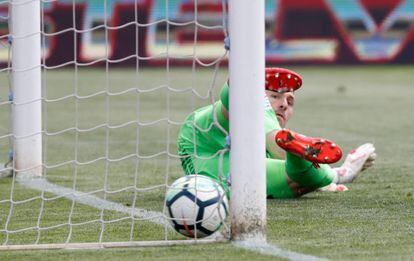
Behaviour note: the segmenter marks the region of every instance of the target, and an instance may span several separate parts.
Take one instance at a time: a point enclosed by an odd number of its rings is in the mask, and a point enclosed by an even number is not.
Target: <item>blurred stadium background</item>
[[[227,58],[223,40],[227,33],[223,16],[226,11],[221,0],[76,0],[42,1],[43,35],[43,68],[44,152],[45,176],[50,183],[84,192],[127,206],[134,206],[153,211],[162,212],[165,186],[182,175],[176,151],[175,137],[186,115],[194,109],[211,103],[227,77]],[[306,134],[326,136],[336,141],[347,151],[364,142],[375,142],[379,156],[377,166],[350,186],[351,191],[342,195],[313,193],[300,200],[268,201],[268,241],[285,249],[332,259],[411,259],[414,254],[414,167],[412,159],[414,119],[412,115],[414,91],[414,0],[266,0],[266,61],[268,66],[284,66],[296,70],[304,76],[304,86],[297,98],[296,114],[289,126]],[[176,234],[144,218],[133,220],[129,214],[87,206],[51,193],[42,193],[8,179],[0,179],[0,244],[17,244],[145,240],[183,239]],[[117,258],[151,260],[155,258],[173,260],[221,258],[232,259],[243,257],[257,261],[272,257],[233,248],[228,243],[214,246],[172,247],[161,251],[152,248],[77,252],[0,252],[0,259],[36,257],[43,260],[80,258],[87,259]],[[0,161],[8,159],[10,127],[8,57],[10,45],[7,37],[0,37],[0,73],[1,94]],[[6,2],[0,5],[0,35],[8,36],[8,10]]]
[[[107,47],[111,59],[123,59],[136,53],[135,34],[138,30],[138,54],[142,59],[141,64],[148,65],[165,64],[155,57],[165,50],[168,41],[170,55],[185,56],[169,62],[192,64],[193,43],[197,41],[197,56],[203,60],[213,60],[221,53],[224,35],[222,25],[223,15],[223,1],[211,0],[199,0],[195,9],[195,1],[183,0],[111,0],[103,1],[99,0],[77,1],[74,7],[71,0],[62,0],[43,3],[45,32],[50,34],[45,39],[46,64],[50,66],[76,60],[80,62],[95,61],[105,56]],[[362,64],[371,63],[414,63],[414,0],[266,0],[266,56],[268,62],[277,64],[296,63]],[[110,46],[106,46],[104,24],[117,29],[108,28]],[[76,38],[78,49],[74,50],[74,33],[69,29],[75,27],[80,31]],[[7,21],[3,21],[1,28],[2,34],[7,34]],[[170,22],[168,39],[166,35],[166,18]],[[3,3],[0,12],[7,16],[7,8]],[[127,59],[120,64],[136,64],[132,59]],[[137,30],[134,23],[136,19],[140,25]],[[3,53],[2,62],[7,57]],[[194,22],[196,16],[198,27]],[[75,17],[72,11],[76,11]]]

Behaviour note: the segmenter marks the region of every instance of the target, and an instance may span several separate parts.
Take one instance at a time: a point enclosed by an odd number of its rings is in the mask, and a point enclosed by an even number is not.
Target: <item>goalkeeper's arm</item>
[[[271,158],[276,159],[280,159],[284,160],[286,155],[284,150],[279,147],[276,143],[275,141],[275,137],[278,131],[278,130],[274,129],[276,130],[271,131],[266,134],[266,149],[268,153],[269,153]]]

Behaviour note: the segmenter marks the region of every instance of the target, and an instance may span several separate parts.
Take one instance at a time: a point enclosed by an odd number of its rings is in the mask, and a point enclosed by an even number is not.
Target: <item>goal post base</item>
[[[22,179],[38,178],[42,177],[43,169],[43,167],[42,166],[38,166],[25,170],[12,169],[12,173],[14,172],[17,178]]]

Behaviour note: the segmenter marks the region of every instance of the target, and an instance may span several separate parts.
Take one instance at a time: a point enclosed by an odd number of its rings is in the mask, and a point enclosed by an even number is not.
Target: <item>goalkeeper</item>
[[[347,190],[345,183],[350,183],[364,170],[373,165],[376,156],[374,146],[368,143],[359,147],[347,156],[342,166],[338,168],[332,168],[328,165],[339,160],[342,155],[340,148],[329,140],[306,137],[290,130],[284,129],[293,112],[296,90],[302,86],[302,79],[300,75],[290,70],[279,68],[266,68],[265,75],[265,88],[266,96],[264,100],[266,143],[266,166],[267,194],[268,198],[288,198],[299,197],[309,192],[317,190],[330,191],[343,191]],[[220,94],[220,100],[211,105],[198,109],[189,115],[180,130],[177,145],[183,169],[186,174],[199,174],[208,176],[219,182],[228,192],[228,187],[231,183],[229,172],[229,153],[230,141],[228,137],[229,129],[228,99],[229,87],[227,82],[223,87]]]

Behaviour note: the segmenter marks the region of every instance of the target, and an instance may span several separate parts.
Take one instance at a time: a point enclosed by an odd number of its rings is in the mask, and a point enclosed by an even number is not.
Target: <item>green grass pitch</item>
[[[269,242],[287,250],[335,260],[368,259],[393,260],[408,260],[414,257],[414,101],[414,66],[363,66],[349,67],[331,66],[311,67],[292,67],[304,76],[304,87],[296,94],[295,115],[287,126],[305,135],[326,137],[341,145],[345,152],[365,142],[375,143],[378,156],[375,166],[362,174],[345,193],[311,193],[300,199],[267,201],[267,237]],[[134,206],[155,211],[162,211],[165,188],[164,183],[170,183],[182,175],[176,155],[175,139],[181,122],[187,114],[197,107],[210,103],[209,88],[216,95],[227,76],[227,70],[221,69],[216,75],[213,69],[198,69],[193,74],[190,68],[171,69],[168,73],[164,68],[141,68],[138,73],[132,69],[110,69],[107,75],[104,70],[79,68],[77,73],[73,70],[48,71],[43,74],[44,95],[48,101],[44,103],[44,160],[46,164],[44,175],[51,183],[85,192],[128,206]],[[179,235],[160,226],[144,220],[136,220],[131,230],[132,222],[127,214],[90,207],[50,194],[28,189],[6,177],[0,180],[0,230],[23,231],[11,234],[0,233],[0,244],[53,243],[64,243],[70,235],[70,242],[96,242],[101,237],[105,241],[183,239]],[[104,259],[145,260],[231,260],[241,259],[262,260],[275,258],[233,247],[229,242],[210,245],[94,250],[25,251],[0,251],[0,260],[32,259],[37,260],[100,260]],[[2,104],[0,114],[0,137],[8,133],[10,120],[7,106]],[[7,158],[8,139],[4,138],[0,140],[0,161]],[[7,75],[1,75],[0,84],[7,86]],[[7,95],[7,90],[2,88],[0,94],[3,101]],[[9,200],[11,196],[16,203],[11,212]],[[140,157],[138,162],[134,156],[137,152]],[[138,85],[140,92],[133,90]],[[74,224],[70,230],[68,223]]]

